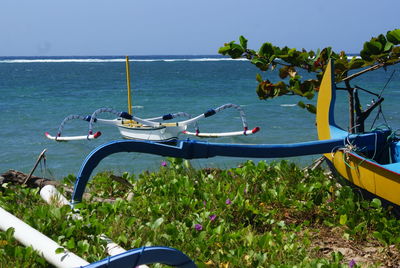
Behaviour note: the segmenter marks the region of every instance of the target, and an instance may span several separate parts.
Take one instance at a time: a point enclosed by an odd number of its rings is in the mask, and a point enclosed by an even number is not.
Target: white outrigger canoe
[[[93,132],[93,123],[112,125],[117,127],[122,137],[128,139],[147,140],[161,142],[175,142],[180,134],[190,135],[205,138],[212,138],[248,135],[251,135],[258,132],[261,128],[257,127],[249,130],[247,124],[244,111],[239,105],[231,104],[226,104],[214,109],[211,109],[193,118],[188,114],[183,112],[165,115],[153,118],[143,119],[132,115],[130,89],[129,58],[126,57],[127,82],[128,90],[128,112],[119,112],[111,108],[100,108],[88,116],[74,115],[67,116],[60,125],[57,133],[54,137],[48,132],[44,133],[48,139],[59,141],[93,140],[101,136],[101,132]],[[202,119],[213,115],[228,108],[233,108],[239,111],[242,123],[242,130],[230,132],[212,133],[200,132],[197,122]],[[89,130],[87,135],[67,136],[61,135],[66,122],[75,119],[79,119],[89,122]],[[112,113],[118,117],[114,119],[102,119],[97,116],[102,113]],[[187,117],[188,119],[176,122],[164,122],[178,117]],[[196,131],[192,132],[187,130],[188,125],[194,125]]]

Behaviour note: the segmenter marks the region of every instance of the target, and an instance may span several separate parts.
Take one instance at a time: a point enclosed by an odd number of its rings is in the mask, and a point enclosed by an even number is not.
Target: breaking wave
[[[4,57],[0,59],[0,63],[96,63],[123,62],[125,61],[125,57]],[[190,56],[187,57],[183,56],[176,57],[168,56],[164,57],[150,56],[144,56],[140,57],[131,57],[130,60],[132,62],[178,62],[182,61],[187,62],[196,62],[227,61],[244,61],[247,59],[234,59],[215,56],[204,56],[206,57],[198,56],[200,57]]]

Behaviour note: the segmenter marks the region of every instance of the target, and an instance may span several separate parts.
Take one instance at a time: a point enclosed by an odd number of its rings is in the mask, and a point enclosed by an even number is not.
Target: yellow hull
[[[359,156],[353,153],[345,153],[341,151],[338,151],[333,154],[325,154],[325,156],[333,165],[338,173],[347,180],[353,184],[377,196],[397,205],[400,205],[400,174],[394,171],[385,168],[385,165],[380,165]]]
[[[367,191],[396,205],[400,205],[400,163],[388,164],[380,164],[370,159],[361,156],[353,151],[343,148],[334,152],[324,155],[340,175],[353,184]],[[335,91],[336,89],[333,77],[333,64],[329,63],[324,75],[319,92],[317,108],[317,126],[319,139],[322,140],[337,138],[344,138],[350,134],[345,131],[340,129],[335,125],[333,113],[335,98]],[[399,144],[393,150],[399,150]]]

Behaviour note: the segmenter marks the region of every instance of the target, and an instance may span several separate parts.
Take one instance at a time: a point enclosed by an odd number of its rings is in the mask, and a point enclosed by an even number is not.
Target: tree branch
[[[343,81],[345,82],[355,78],[367,72],[379,69],[380,68],[392,65],[399,63],[400,63],[400,60],[390,64],[384,63],[380,63],[363,70],[359,72],[346,77],[341,81]]]

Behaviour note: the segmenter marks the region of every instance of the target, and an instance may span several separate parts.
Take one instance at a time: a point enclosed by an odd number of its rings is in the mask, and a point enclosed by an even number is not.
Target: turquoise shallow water
[[[74,57],[24,58],[0,58],[0,126],[0,173],[12,168],[28,173],[40,152],[47,147],[46,176],[58,179],[71,173],[76,174],[84,158],[97,146],[108,141],[120,138],[118,131],[111,127],[97,126],[95,130],[100,130],[103,134],[99,140],[57,143],[44,138],[45,131],[55,134],[62,119],[69,114],[77,114],[88,115],[98,108],[107,107],[126,112],[126,94],[125,65],[123,57]],[[262,131],[255,135],[247,137],[225,138],[211,141],[257,144],[262,143],[287,143],[313,140],[317,136],[312,115],[294,105],[301,99],[294,97],[285,97],[275,100],[259,101],[255,93],[257,69],[248,62],[228,60],[212,56],[148,56],[144,57],[131,57],[131,68],[134,114],[143,118],[181,111],[196,115],[226,103],[240,104],[244,107],[250,127],[260,126]],[[96,171],[111,170],[120,173],[125,171],[138,173],[144,170],[157,170],[164,158],[138,153],[123,153],[112,156],[101,162]],[[396,66],[397,70],[392,81],[384,91],[385,101],[383,107],[387,121],[395,129],[400,128],[399,101],[400,103],[400,69]],[[228,110],[200,122],[201,131],[232,131],[241,129],[240,118],[235,110]],[[354,84],[379,93],[394,68],[389,68],[387,72],[381,70],[357,80]],[[200,167],[210,166],[231,167],[247,159],[213,158],[204,160],[192,160],[193,165]],[[346,127],[347,121],[346,95],[340,91],[336,113],[338,123]],[[64,133],[85,135],[89,126],[85,122],[76,121],[66,126]],[[295,163],[306,164],[318,156],[294,158]],[[273,73],[269,79],[273,81],[279,78]],[[35,174],[42,175],[39,169]]]

